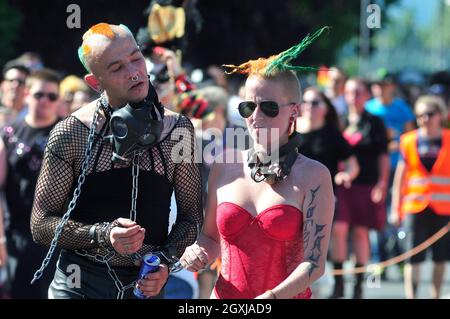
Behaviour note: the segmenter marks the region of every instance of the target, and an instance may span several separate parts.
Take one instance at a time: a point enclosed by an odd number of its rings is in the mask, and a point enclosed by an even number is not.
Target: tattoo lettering
[[[307,246],[310,236],[310,232],[309,231],[305,231],[307,232],[304,232],[303,237],[304,247]]]
[[[320,253],[319,254],[321,253],[321,249],[320,247],[322,239],[326,236],[320,236],[316,238],[314,242],[313,251],[316,250]]]
[[[317,264],[319,260],[320,254],[316,255],[314,255],[314,252],[311,252],[311,254],[309,258],[312,261],[316,264]]]
[[[309,276],[310,278],[312,274],[315,269],[319,267],[318,266],[317,263],[311,263],[308,274],[309,274]]]
[[[314,202],[316,195],[316,194],[319,190],[320,188],[320,184],[316,189],[312,189],[310,190],[311,194],[311,203],[310,201],[309,206],[312,206],[310,205]]]
[[[314,207],[308,207],[307,212],[307,218],[312,218],[312,217],[314,213],[314,209],[315,211],[316,206],[312,206]]]
[[[314,235],[316,235],[320,232],[322,231],[325,226],[326,225],[322,225],[316,224],[316,230]]]
[[[320,189],[320,184],[314,189],[310,189],[311,199],[307,209],[306,215],[306,219],[304,222],[303,232],[304,252],[309,244],[310,239],[313,243],[308,261],[310,262],[310,267],[308,271],[309,276],[311,277],[315,269],[319,267],[319,261],[322,254],[321,243],[325,237],[324,230],[327,225],[325,224],[315,224],[315,230],[313,229],[314,223],[314,215],[315,209],[317,205],[315,200],[317,196]],[[312,233],[314,233],[313,239],[311,238]]]

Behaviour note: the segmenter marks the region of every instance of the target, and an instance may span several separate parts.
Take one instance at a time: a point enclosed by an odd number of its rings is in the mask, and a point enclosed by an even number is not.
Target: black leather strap
[[[251,178],[257,183],[265,181],[271,184],[275,183],[284,179],[289,175],[290,171],[298,156],[298,148],[301,141],[301,137],[299,133],[295,132],[290,137],[287,143],[280,147],[279,152],[279,158],[285,157],[284,161],[271,163],[267,154],[261,153],[256,153],[254,149],[250,149],[248,155],[248,165],[251,171]]]

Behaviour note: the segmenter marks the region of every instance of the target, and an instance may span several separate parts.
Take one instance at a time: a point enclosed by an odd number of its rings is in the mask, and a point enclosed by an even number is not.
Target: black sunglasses
[[[302,104],[312,104],[310,105],[314,108],[319,106],[322,102],[321,100],[313,100],[311,101],[303,101]]]
[[[428,111],[430,112],[425,112],[422,114],[417,114],[416,117],[418,118],[422,118],[426,116],[429,118],[430,118],[437,114],[439,112],[435,111]]]
[[[37,92],[33,94],[33,97],[37,100],[39,100],[45,96],[52,102],[55,102],[58,98],[58,94],[52,93]]]
[[[6,81],[11,82],[16,82],[21,86],[25,85],[25,81],[24,79],[14,78],[12,79],[5,79]]]
[[[279,112],[279,108],[282,107],[297,104],[293,102],[282,105],[277,105],[279,104],[273,101],[262,101],[258,103],[256,103],[252,101],[244,101],[240,103],[238,107],[240,115],[244,118],[246,118],[250,117],[255,110],[258,104],[262,112],[266,115],[273,118],[277,116]]]

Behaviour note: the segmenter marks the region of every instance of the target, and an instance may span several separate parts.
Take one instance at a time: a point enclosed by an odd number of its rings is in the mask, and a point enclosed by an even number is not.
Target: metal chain
[[[136,222],[137,214],[137,209],[136,211],[137,203],[138,190],[139,170],[139,164],[140,158],[144,151],[142,150],[134,152],[134,155],[132,165],[132,197],[130,213],[130,220]],[[130,255],[130,257],[134,264],[137,261],[142,259],[142,255],[137,252],[134,253]]]
[[[64,214],[55,231],[55,235],[52,241],[48,252],[42,263],[40,268],[36,272],[31,282],[31,285],[42,276],[43,272],[48,265],[55,250],[59,239],[61,235],[65,225],[69,219],[71,213],[75,207],[78,198],[81,192],[81,188],[85,181],[85,178],[88,170],[88,166],[92,155],[92,150],[96,129],[98,124],[98,120],[99,110],[101,106],[101,102],[100,99],[97,103],[90,129],[87,143],[85,151],[84,157],[81,168],[81,172],[78,178],[78,183],[77,187],[74,191],[72,199],[68,206],[67,212]]]
[[[100,263],[105,264],[108,269],[108,273],[112,279],[118,291],[117,295],[117,299],[123,299],[124,294],[127,289],[134,288],[137,282],[138,281],[134,281],[127,285],[123,285],[117,274],[110,264],[111,259],[116,255],[115,251],[109,252],[105,255],[95,254],[96,255],[90,254],[85,250],[80,250],[75,252],[81,256],[88,257]],[[132,197],[130,213],[130,220],[136,221],[137,213],[136,207],[137,207],[138,186],[139,170],[139,165],[140,157],[143,152],[142,150],[134,153],[132,165],[132,174],[133,178],[132,185]],[[132,260],[134,264],[137,260],[141,260],[142,256],[137,252],[129,256]]]
[[[74,251],[80,256],[89,258],[101,263],[105,264],[108,269],[108,273],[112,279],[118,291],[116,299],[123,299],[124,294],[127,289],[134,288],[138,281],[134,281],[129,284],[124,286],[122,282],[115,271],[111,266],[109,262],[113,259],[116,254],[116,251],[108,251],[106,255],[95,254],[90,254],[85,250],[78,250]]]
[[[81,192],[81,188],[85,181],[89,163],[92,156],[92,150],[96,128],[98,123],[98,116],[102,101],[100,99],[97,104],[88,137],[88,140],[81,168],[81,172],[78,179],[78,184],[73,194],[72,200],[69,203],[67,211],[63,216],[55,231],[55,235],[52,241],[48,252],[39,270],[37,270],[31,283],[32,284],[42,276],[43,272],[49,263],[56,247],[65,225],[69,219],[71,213],[74,209],[78,198]],[[116,251],[108,251],[106,255],[95,254],[90,254],[85,250],[75,250],[77,254],[84,257],[88,257],[98,262],[106,265],[108,269],[108,273],[113,280],[115,285],[118,290],[117,299],[123,299],[124,293],[127,289],[135,287],[137,280],[124,286],[113,268],[111,267],[110,262],[116,255]],[[130,213],[130,220],[136,221],[137,215],[137,201],[138,191],[139,169],[139,163],[143,150],[134,153],[132,169],[132,174],[133,178],[132,185],[132,197]],[[170,272],[176,272],[182,269],[181,263],[178,261],[171,267]],[[133,262],[143,257],[137,252],[129,256]],[[164,253],[160,252],[166,257]]]
[[[134,154],[132,165],[132,178],[133,176],[132,185],[132,199],[130,213],[130,220],[136,222],[137,212],[136,213],[136,208],[138,192],[138,188],[139,168],[139,164],[140,158],[143,152],[142,150],[140,151],[136,151]]]

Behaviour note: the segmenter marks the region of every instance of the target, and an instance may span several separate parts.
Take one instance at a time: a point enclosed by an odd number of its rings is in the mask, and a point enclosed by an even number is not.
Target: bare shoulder
[[[329,182],[331,185],[331,176],[329,171],[327,167],[321,163],[317,161],[300,154],[291,171],[295,174],[294,175],[295,180],[302,184],[302,186],[307,187],[314,184],[317,184],[317,182]]]
[[[243,171],[243,164],[246,160],[245,155],[247,151],[242,151],[230,148],[225,148],[222,152],[215,157],[214,162],[211,169],[211,173],[213,172],[218,177],[225,175],[227,176],[231,176],[233,172],[238,171]]]
[[[95,110],[96,110],[97,100],[95,100],[79,109],[73,113],[71,115],[75,117],[88,127],[90,127],[92,122]]]
[[[174,118],[178,118],[180,114],[166,108],[164,108],[164,117]]]

